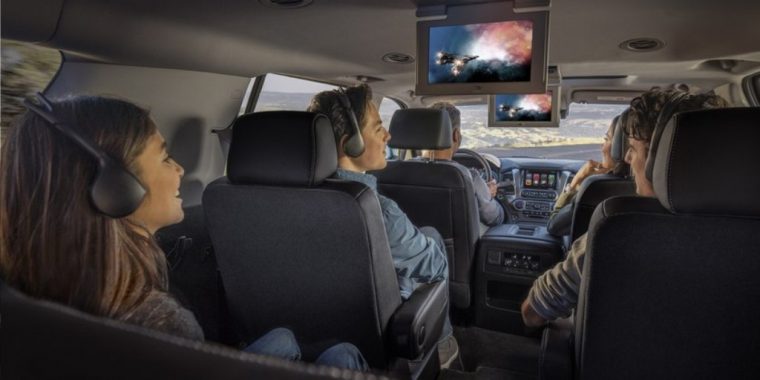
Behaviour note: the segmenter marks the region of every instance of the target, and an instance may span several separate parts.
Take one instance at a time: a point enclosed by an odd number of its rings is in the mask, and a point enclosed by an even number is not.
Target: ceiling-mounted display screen
[[[448,16],[445,20],[423,21],[418,23],[418,60],[416,94],[482,94],[512,92],[539,93],[546,91],[546,48],[548,11],[516,14],[512,12],[511,2],[468,5],[449,7]]]
[[[539,94],[511,93],[493,95],[489,97],[489,127],[559,127],[559,87],[551,86],[545,93]]]

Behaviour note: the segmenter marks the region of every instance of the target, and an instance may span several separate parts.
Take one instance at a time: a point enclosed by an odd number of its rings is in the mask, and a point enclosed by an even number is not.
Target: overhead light
[[[274,8],[291,9],[304,7],[310,5],[314,0],[259,0],[260,3],[266,6],[272,7]]]
[[[658,39],[652,38],[634,38],[623,42],[618,46],[622,49],[635,52],[648,52],[658,50],[664,47],[664,43]]]
[[[405,64],[409,64],[414,62],[414,57],[404,53],[392,52],[385,54],[382,58],[382,60],[389,63]]]

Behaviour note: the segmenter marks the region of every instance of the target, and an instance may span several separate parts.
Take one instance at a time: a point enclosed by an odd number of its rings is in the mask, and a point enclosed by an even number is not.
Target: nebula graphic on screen
[[[552,105],[552,93],[550,91],[545,94],[506,94],[496,95],[494,103],[495,108],[495,121],[499,122],[516,121],[551,121]]]
[[[529,82],[532,54],[533,22],[525,20],[492,23],[431,27],[429,31],[428,80],[429,84],[452,83],[513,82]]]

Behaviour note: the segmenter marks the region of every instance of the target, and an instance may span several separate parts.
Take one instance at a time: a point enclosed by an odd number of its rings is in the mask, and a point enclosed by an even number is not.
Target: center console
[[[549,168],[516,168],[504,174],[509,180],[499,184],[497,191],[496,199],[508,210],[514,210],[512,221],[519,223],[535,223],[539,225],[545,225],[554,207],[555,202],[564,185],[569,182],[570,172],[562,170]]]
[[[561,179],[561,172],[554,170],[521,169],[516,172],[515,182],[519,185],[515,188],[520,190],[512,204],[518,211],[520,215],[520,220],[544,222],[549,216],[554,206],[554,202],[557,197]]]
[[[476,256],[475,279],[475,324],[479,327],[516,334],[523,334],[524,328],[520,312],[520,307],[534,281],[538,276],[561,260],[563,255],[561,240],[547,233],[545,227],[528,224],[505,224],[491,228],[481,237]]]

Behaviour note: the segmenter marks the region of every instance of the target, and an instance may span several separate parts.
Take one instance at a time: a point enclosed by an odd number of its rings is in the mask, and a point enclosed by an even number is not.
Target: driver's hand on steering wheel
[[[487,183],[490,195],[491,195],[491,198],[495,197],[495,196],[497,193],[497,185],[496,181],[492,179],[492,180]]]

